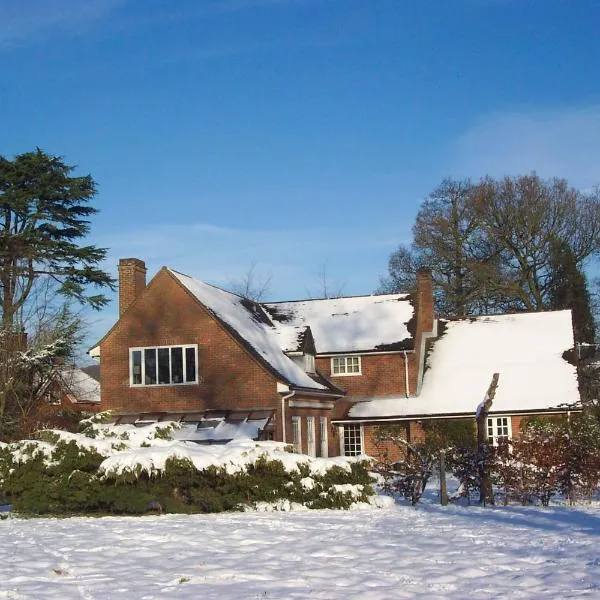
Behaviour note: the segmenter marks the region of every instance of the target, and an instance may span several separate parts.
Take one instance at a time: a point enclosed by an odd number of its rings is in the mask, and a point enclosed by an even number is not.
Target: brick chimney
[[[417,307],[417,331],[426,332],[432,331],[434,322],[434,307],[432,274],[430,269],[420,268],[417,272],[417,299],[416,303]]]
[[[417,396],[420,392],[423,378],[427,339],[432,338],[437,336],[437,323],[434,313],[433,283],[431,269],[422,268],[417,271],[416,313],[415,351],[417,363],[417,380],[416,384]]]
[[[122,316],[127,309],[136,299],[146,287],[146,268],[145,264],[142,260],[135,258],[125,258],[119,260],[119,316]]]

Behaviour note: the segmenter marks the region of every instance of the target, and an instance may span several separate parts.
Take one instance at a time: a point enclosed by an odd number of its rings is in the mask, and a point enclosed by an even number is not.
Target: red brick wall
[[[369,455],[385,462],[396,462],[402,458],[402,451],[397,444],[389,440],[381,441],[377,440],[377,431],[381,425],[375,424],[365,424],[363,428],[364,446],[364,452]],[[397,426],[400,434],[401,431],[405,439],[408,439],[408,424],[400,422],[393,425]]]
[[[404,395],[406,391],[405,362],[403,353],[394,353],[396,354],[361,355],[361,375],[350,375],[344,376],[332,375],[331,358],[327,357],[317,357],[316,362],[317,369],[328,376],[338,386],[347,391],[347,398],[362,398],[371,396]],[[414,396],[416,381],[416,366],[414,353],[407,352],[409,375],[409,394]]]
[[[102,408],[123,411],[171,411],[216,408],[220,409],[268,407],[279,410],[280,398],[276,390],[276,379],[264,368],[183,288],[167,270],[161,270],[138,299],[123,316],[101,345],[101,380]],[[198,344],[198,372],[202,382],[195,385],[129,387],[129,347],[179,345],[180,344]],[[275,439],[281,439],[280,418],[275,416]]]

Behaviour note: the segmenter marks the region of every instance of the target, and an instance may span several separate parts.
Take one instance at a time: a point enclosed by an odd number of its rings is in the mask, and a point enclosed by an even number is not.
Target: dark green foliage
[[[164,512],[201,513],[241,510],[261,502],[275,503],[283,501],[300,503],[312,508],[348,508],[356,501],[366,501],[373,492],[367,463],[352,463],[350,471],[335,466],[322,475],[312,475],[310,479],[304,466],[300,471],[287,472],[281,462],[262,457],[242,472],[228,473],[222,468],[212,467],[199,471],[186,459],[169,459],[161,475],[150,476],[143,471],[102,478],[98,474],[98,468],[103,459],[94,451],[83,450],[73,442],[67,443],[59,441],[52,453],[51,460],[46,460],[41,455],[22,463],[15,463],[7,449],[0,451],[0,496],[8,498],[18,512],[32,514],[77,514],[84,513],[145,514],[158,505]],[[336,490],[334,485],[362,485],[362,492],[356,499],[350,491]],[[35,456],[37,445],[31,442],[31,455]]]
[[[551,280],[549,293],[550,299],[550,308],[555,310],[562,309],[572,309],[575,342],[595,343],[595,325],[592,313],[590,296],[585,276],[578,264],[573,252],[567,243],[562,240],[555,240],[552,244],[552,259]]]
[[[438,449],[443,449],[451,447],[476,447],[476,431],[474,419],[468,418],[463,419],[433,419],[423,421],[421,425],[427,436],[428,443]]]
[[[96,185],[91,176],[72,177],[73,167],[68,165],[59,157],[49,155],[39,149],[16,156],[12,161],[0,156],[0,279],[2,286],[2,321],[4,328],[10,328],[16,311],[27,299],[34,281],[40,276],[49,275],[60,282],[59,293],[76,299],[97,308],[106,304],[107,300],[102,294],[87,295],[85,291],[88,284],[103,287],[112,287],[114,283],[110,276],[97,267],[105,258],[107,250],[79,243],[89,234],[89,218],[98,211],[88,204],[96,192]]]

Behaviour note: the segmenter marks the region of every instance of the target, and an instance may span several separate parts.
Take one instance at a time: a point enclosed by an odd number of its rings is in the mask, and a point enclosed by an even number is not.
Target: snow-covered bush
[[[114,513],[139,514],[158,509],[169,512],[214,512],[283,501],[311,508],[348,508],[356,502],[365,502],[373,492],[367,462],[352,458],[313,458],[288,452],[284,444],[273,442],[256,442],[246,439],[219,446],[205,446],[170,439],[171,426],[163,423],[139,428],[130,425],[116,426],[104,425],[96,418],[84,425],[85,434],[75,434],[56,430],[40,432],[38,439],[15,442],[0,449],[0,495],[9,498],[16,510],[35,514]]]

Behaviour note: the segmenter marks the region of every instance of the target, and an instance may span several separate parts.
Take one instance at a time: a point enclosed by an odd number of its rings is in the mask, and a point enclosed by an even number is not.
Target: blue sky
[[[91,173],[99,185],[91,242],[110,248],[106,267],[115,273],[118,257],[133,256],[145,259],[151,275],[164,264],[222,286],[240,279],[254,263],[257,279],[271,277],[269,299],[300,298],[320,294],[323,269],[330,288],[348,294],[371,293],[386,270],[387,258],[397,244],[410,239],[410,229],[421,200],[446,176],[475,178],[536,171],[543,176],[561,176],[582,189],[600,183],[600,81],[598,75],[600,4],[593,0],[149,0],[0,0],[0,154],[10,157],[38,146],[79,166],[78,173]],[[116,303],[91,320],[97,332],[115,320]]]

